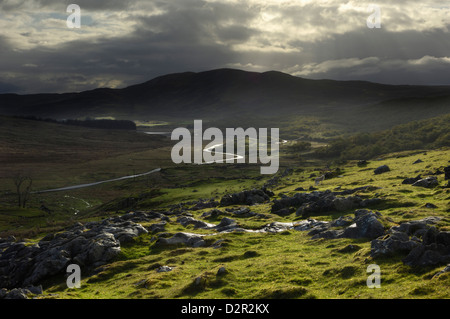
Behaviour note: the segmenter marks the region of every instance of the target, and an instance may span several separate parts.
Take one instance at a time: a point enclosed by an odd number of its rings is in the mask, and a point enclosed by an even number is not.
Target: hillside
[[[384,125],[386,117],[396,124],[438,115],[449,112],[450,86],[398,86],[356,81],[311,80],[292,76],[275,71],[260,73],[228,69],[220,69],[197,73],[190,72],[165,75],[140,84],[121,89],[111,89],[103,88],[78,93],[25,95],[5,94],[0,95],[0,113],[11,115],[33,115],[60,119],[93,116],[110,116],[123,119],[160,120],[178,121],[197,118],[225,121],[232,119],[238,125],[248,124],[250,119],[283,119],[308,115],[320,116],[330,121],[347,125],[358,125],[363,129],[368,125],[361,125],[361,120],[371,120],[376,128]],[[416,107],[412,109],[404,108],[412,102]],[[382,118],[371,115],[383,113]]]
[[[161,195],[160,205],[154,209],[119,213],[105,219],[70,224],[65,230],[21,242],[3,240],[0,245],[5,249],[0,261],[9,260],[13,263],[3,263],[0,269],[3,273],[14,273],[13,277],[0,277],[0,285],[8,288],[42,284],[43,290],[36,287],[15,291],[39,298],[78,299],[134,299],[138,298],[223,299],[276,299],[304,298],[345,299],[448,298],[450,274],[445,266],[450,257],[448,244],[450,221],[448,217],[449,192],[443,173],[437,171],[448,164],[449,150],[438,150],[429,152],[392,154],[368,163],[366,167],[358,167],[355,162],[339,167],[341,174],[315,185],[313,175],[320,174],[320,169],[295,170],[283,177],[265,194],[246,187],[233,195],[229,187],[213,201],[190,200],[193,190],[210,193],[211,182],[206,179],[191,186],[164,190],[180,196],[176,206],[169,204],[170,196]],[[78,290],[66,287],[65,265],[73,260],[83,264],[81,286]],[[437,184],[431,188],[402,184],[402,179],[418,174],[436,177]],[[381,266],[381,289],[369,289],[367,268],[373,264]],[[392,171],[377,175],[373,170],[381,165],[388,165]],[[13,269],[14,261],[22,256],[26,257],[20,269]],[[52,256],[51,267],[43,262],[41,256]],[[238,194],[253,198],[253,202],[242,202]],[[233,180],[234,185],[244,186],[239,180]],[[13,254],[21,248],[20,256]],[[316,190],[305,191],[314,185]],[[413,165],[419,158],[423,162]]]

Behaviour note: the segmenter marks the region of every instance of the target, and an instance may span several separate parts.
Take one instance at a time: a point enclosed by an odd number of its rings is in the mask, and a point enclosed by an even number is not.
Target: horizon
[[[202,71],[184,71],[165,74],[159,75],[151,78],[142,82],[136,83],[130,83],[129,85],[122,87],[96,87],[81,91],[53,92],[20,93],[14,92],[0,92],[0,95],[28,95],[51,94],[75,94],[92,91],[104,89],[111,90],[120,90],[135,86],[141,85],[166,76],[175,75],[180,75],[188,73],[199,74],[216,71],[223,71],[227,70],[247,72],[248,73],[252,73],[263,74],[272,72],[279,73],[293,77],[306,80],[313,81],[324,81],[347,82],[360,82],[374,84],[378,85],[393,86],[406,86],[429,87],[450,87],[450,84],[439,85],[427,84],[391,84],[372,81],[366,80],[355,79],[339,80],[328,78],[310,78],[299,76],[293,75],[279,71],[275,70],[261,71],[262,72],[254,71],[247,71],[242,69],[228,68],[217,68],[219,69],[214,69]]]

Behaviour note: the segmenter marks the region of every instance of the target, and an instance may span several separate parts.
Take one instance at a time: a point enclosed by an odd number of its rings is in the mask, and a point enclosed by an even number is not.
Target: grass
[[[192,248],[183,246],[161,247],[156,244],[156,234],[145,234],[122,246],[120,255],[96,275],[83,274],[81,289],[66,288],[64,275],[54,277],[44,283],[45,298],[178,298],[182,299],[201,298],[309,298],[329,299],[412,298],[449,298],[450,274],[432,278],[443,266],[416,269],[405,266],[401,261],[404,255],[374,260],[370,257],[370,241],[362,239],[311,240],[307,233],[293,230],[276,233],[234,233],[218,234],[211,230],[194,229],[192,225],[185,227],[176,222],[176,217],[171,217],[165,228],[168,236],[184,231],[204,234],[208,245],[201,248]],[[31,154],[16,165],[12,159],[2,158],[3,172],[29,163],[36,180],[36,187],[54,187],[106,178],[132,170],[140,171],[148,168],[148,158],[155,161],[149,164],[163,166],[163,171],[150,177],[99,185],[91,188],[32,196],[28,208],[15,208],[15,195],[5,193],[11,185],[6,175],[2,175],[3,194],[0,210],[0,237],[14,235],[35,242],[48,233],[58,231],[76,221],[96,220],[133,210],[170,210],[171,205],[179,204],[195,218],[217,224],[223,216],[205,219],[200,216],[211,209],[192,210],[193,202],[202,199],[220,199],[224,194],[260,187],[271,177],[260,177],[259,166],[221,164],[204,166],[188,165],[178,166],[166,164],[164,154],[171,147],[167,143],[149,136],[134,145],[127,145],[128,133],[120,136],[103,132],[90,132],[106,139],[105,148],[110,147],[110,154],[101,149],[98,159],[87,149],[73,158],[64,153],[65,147],[53,139],[53,147],[59,150],[50,170],[44,163],[34,162],[38,155],[38,140]],[[400,184],[405,177],[426,176],[449,165],[450,148],[437,149],[390,154],[371,161],[364,167],[359,167],[355,161],[331,165],[331,169],[340,168],[342,173],[315,186],[314,178],[322,174],[327,163],[305,157],[297,158],[282,150],[280,174],[288,167],[293,168],[292,173],[285,176],[271,188],[275,194],[275,199],[295,194],[298,187],[306,189],[313,186],[318,190],[343,190],[370,185],[374,187],[354,193],[362,198],[380,198],[385,200],[373,209],[381,212],[383,225],[387,228],[405,221],[431,216],[443,217],[438,226],[441,230],[450,230],[450,189],[445,187],[444,174],[437,175],[440,187],[429,189]],[[256,229],[275,221],[290,222],[302,219],[294,214],[282,217],[270,213],[271,203],[250,206],[250,210],[264,216],[243,217],[231,216],[243,228]],[[369,289],[366,284],[368,265],[377,263],[381,269],[381,289]],[[353,216],[353,210],[324,212],[310,217],[327,221],[343,216]],[[391,171],[378,175],[373,174],[374,168],[387,164]],[[70,128],[71,132],[67,132],[74,140],[80,137],[78,128]],[[160,266],[170,266],[174,270],[167,272],[156,272]],[[50,214],[38,209],[42,203],[52,210]],[[134,199],[133,208],[122,204],[130,198]],[[222,243],[220,248],[211,247],[219,239]],[[437,208],[426,208],[427,203],[433,203]],[[218,274],[220,267],[225,267],[226,273]],[[147,142],[154,146],[150,149],[144,149]],[[144,228],[150,226],[153,222],[143,223]],[[411,164],[420,158],[423,163]],[[344,249],[350,245],[356,249]]]

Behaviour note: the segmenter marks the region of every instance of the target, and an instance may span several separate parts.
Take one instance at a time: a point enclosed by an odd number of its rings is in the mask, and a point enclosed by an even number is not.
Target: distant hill
[[[350,124],[361,125],[362,118],[368,121],[382,117],[376,121],[382,122],[393,115],[401,124],[408,113],[408,120],[415,120],[450,113],[450,86],[398,86],[359,81],[311,80],[273,71],[261,73],[229,69],[220,69],[198,73],[188,72],[161,76],[144,83],[121,89],[112,89],[102,88],[78,93],[21,95],[13,94],[0,94],[0,115],[31,115],[58,119],[103,116],[111,116],[121,119],[134,119],[191,120],[195,118],[205,119],[242,120],[257,118],[276,118],[309,115],[325,116],[334,121]],[[413,103],[414,113],[409,107]]]
[[[443,147],[450,147],[450,114],[434,118],[418,121],[414,121],[404,124],[398,125],[386,130],[370,133],[359,133],[349,137],[336,139],[330,142],[328,146],[318,149],[314,154],[323,157],[339,157],[342,159],[368,159],[373,158],[382,154],[411,150],[424,149],[433,149]]]

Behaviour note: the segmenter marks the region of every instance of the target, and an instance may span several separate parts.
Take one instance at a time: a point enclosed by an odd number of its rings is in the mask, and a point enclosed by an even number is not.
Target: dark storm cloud
[[[8,63],[0,63],[3,70],[28,71],[41,78],[42,82],[32,85],[35,79],[30,77],[29,82],[23,77],[16,76],[19,83],[33,92],[53,90],[58,83],[62,88],[57,91],[88,89],[94,84],[88,78],[96,77],[98,81],[102,82],[101,78],[113,78],[127,85],[145,81],[155,76],[173,72],[200,71],[223,66],[224,64],[236,61],[236,54],[228,47],[228,43],[244,41],[257,32],[245,26],[246,22],[253,14],[241,12],[232,16],[233,6],[222,4],[199,6],[200,1],[188,0],[180,6],[166,4],[162,6],[166,13],[150,16],[140,15],[133,18],[138,23],[133,32],[125,36],[90,40],[76,40],[50,48],[43,46],[39,46],[32,49],[13,52],[12,47],[7,54]],[[24,70],[23,64],[27,64],[29,68]],[[71,79],[76,85],[70,85]],[[228,25],[222,26],[225,21]]]
[[[366,27],[367,11],[361,2],[311,1],[303,5],[287,1],[213,1],[191,0],[151,1],[74,1],[81,6],[85,25],[79,30],[68,30],[65,25],[65,6],[72,1],[0,1],[0,54],[0,91],[11,90],[23,93],[77,91],[103,86],[121,87],[142,82],[163,74],[190,71],[200,71],[217,68],[232,67],[258,71],[277,70],[304,77],[314,78],[359,79],[391,83],[450,84],[449,69],[450,44],[448,10],[442,13],[440,8],[418,8],[414,1],[404,1],[408,6],[382,1],[384,13],[382,29],[370,29]],[[436,14],[431,19],[425,15]]]

